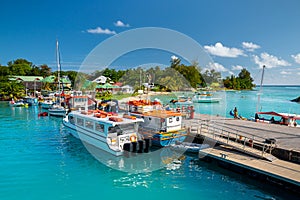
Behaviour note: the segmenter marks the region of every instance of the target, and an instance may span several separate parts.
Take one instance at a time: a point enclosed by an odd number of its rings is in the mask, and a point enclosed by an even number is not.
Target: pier
[[[185,120],[185,125],[190,131],[190,135],[196,138],[200,137],[214,140],[221,144],[225,144],[233,146],[238,150],[250,153],[253,152],[256,156],[263,157],[270,160],[278,158],[284,160],[300,164],[300,128],[295,127],[291,127],[273,124],[260,123],[244,120],[231,119],[218,116],[213,116],[201,114],[195,114],[194,119],[189,119]]]
[[[271,162],[266,160],[254,158],[254,157],[235,151],[232,149],[222,145],[217,147],[213,148],[204,149],[199,152],[199,159],[212,159],[218,162],[221,167],[249,176],[259,181],[264,181],[270,183],[270,182],[283,188],[292,190],[295,192],[299,193],[300,185],[300,165],[278,159],[274,160]]]
[[[196,114],[194,119],[185,119],[184,124],[188,130],[190,137],[200,139],[213,145],[212,148],[201,150],[199,153],[199,159],[208,159],[215,160],[223,167],[251,176],[260,180],[264,180],[275,183],[280,186],[288,188],[299,193],[300,185],[300,128],[254,122],[243,120],[230,119],[218,116],[213,116],[200,114]]]

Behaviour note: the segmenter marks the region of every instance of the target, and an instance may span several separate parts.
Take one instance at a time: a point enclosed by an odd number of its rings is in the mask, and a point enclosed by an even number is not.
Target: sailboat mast
[[[60,60],[59,47],[58,40],[56,40],[56,57],[58,72],[57,78],[58,82],[59,99],[59,105],[61,101],[60,86]]]
[[[262,73],[260,85],[260,89],[258,95],[258,100],[256,110],[257,113],[260,105],[260,96],[262,92],[262,87],[264,75],[265,65],[263,65]]]

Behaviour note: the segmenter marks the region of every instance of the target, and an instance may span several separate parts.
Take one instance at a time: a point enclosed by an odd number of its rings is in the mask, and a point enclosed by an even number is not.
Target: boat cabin
[[[110,148],[116,150],[122,150],[124,144],[130,142],[137,141],[138,137],[137,133],[138,129],[139,122],[144,121],[141,119],[128,119],[120,117],[112,116],[108,116],[100,118],[96,115],[88,113],[78,112],[73,112],[68,115],[68,119],[69,123],[76,127],[77,131],[82,132],[86,134],[99,136],[104,139],[105,139]]]

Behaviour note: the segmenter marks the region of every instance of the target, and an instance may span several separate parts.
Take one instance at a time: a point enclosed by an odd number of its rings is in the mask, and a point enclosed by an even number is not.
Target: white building
[[[134,91],[132,86],[126,85],[121,87],[121,92],[126,93],[133,93]]]

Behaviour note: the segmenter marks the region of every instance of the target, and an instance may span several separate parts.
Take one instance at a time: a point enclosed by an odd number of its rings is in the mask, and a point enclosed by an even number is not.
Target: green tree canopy
[[[25,59],[19,59],[12,61],[8,62],[8,66],[10,73],[10,75],[18,75],[23,76],[32,74],[31,73],[32,67],[33,67],[32,63],[28,61]]]
[[[241,70],[241,71],[238,75],[238,77],[236,77],[233,75],[229,76],[231,77],[225,77],[227,78],[223,79],[224,86],[229,89],[241,90],[245,90],[254,89],[252,88],[256,85],[252,83],[254,81],[251,75],[249,71],[248,72],[245,68]]]

